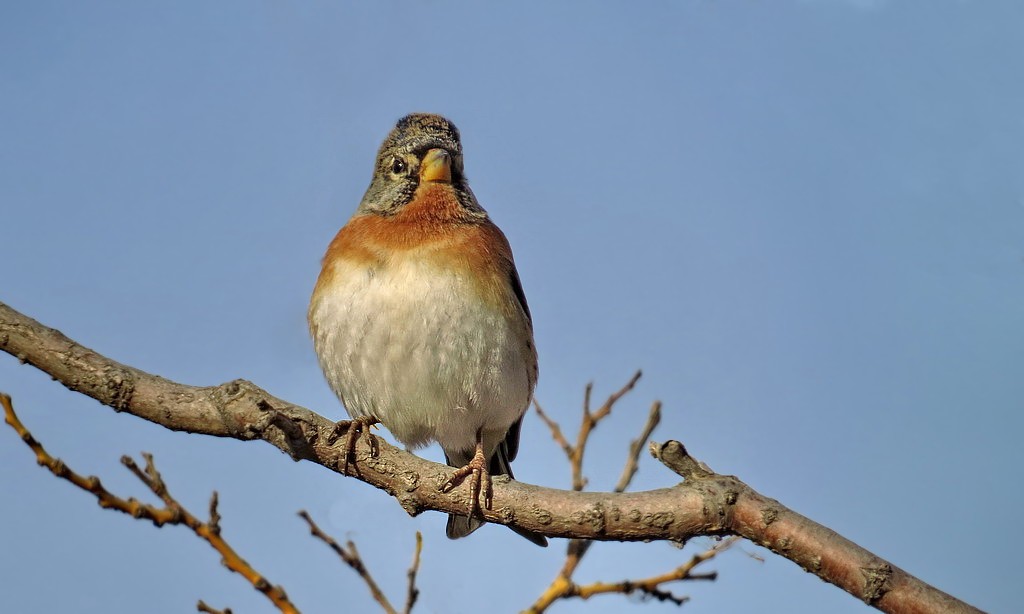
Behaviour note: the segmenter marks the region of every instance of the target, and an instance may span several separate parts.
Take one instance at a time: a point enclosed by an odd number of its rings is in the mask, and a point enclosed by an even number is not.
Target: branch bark
[[[492,509],[482,510],[486,521],[518,527],[553,537],[614,541],[665,540],[684,542],[693,537],[739,535],[767,548],[882,611],[898,613],[975,612],[980,611],[931,586],[841,536],[751,489],[737,478],[714,473],[688,455],[680,442],[651,445],[657,458],[685,479],[680,485],[656,490],[624,493],[579,492],[540,487],[495,477]],[[411,516],[428,509],[461,514],[470,506],[466,488],[444,493],[439,490],[453,470],[405,452],[372,435],[358,438],[354,462],[345,466],[343,445],[332,445],[335,423],[307,409],[275,397],[246,380],[236,380],[212,387],[198,387],[177,383],[113,361],[0,303],[0,349],[47,373],[70,389],[85,394],[118,411],[129,413],[172,430],[246,440],[264,440],[297,460],[306,460],[361,480],[391,494]]]

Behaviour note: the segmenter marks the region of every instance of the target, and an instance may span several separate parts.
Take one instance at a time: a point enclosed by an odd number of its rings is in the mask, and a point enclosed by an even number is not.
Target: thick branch
[[[487,521],[516,526],[548,536],[603,540],[668,540],[683,542],[697,535],[740,535],[770,549],[881,610],[889,612],[973,612],[977,610],[932,587],[842,537],[754,491],[735,477],[690,471],[685,482],[675,487],[637,493],[595,493],[564,491],[496,479],[492,509],[482,512]],[[298,460],[308,460],[342,473],[340,449],[327,443],[335,423],[304,408],[278,399],[243,379],[212,387],[195,387],[176,383],[110,360],[0,303],[0,349],[46,372],[71,389],[89,395],[104,404],[174,430],[248,440],[263,439]],[[406,453],[371,435],[359,438],[355,461],[348,469],[356,477],[393,495],[411,515],[428,509],[461,514],[468,506],[468,494],[463,487],[444,494],[438,488],[450,477],[453,470]],[[659,458],[671,457],[676,441],[659,446]],[[377,441],[377,455],[371,456],[368,445],[370,439]]]

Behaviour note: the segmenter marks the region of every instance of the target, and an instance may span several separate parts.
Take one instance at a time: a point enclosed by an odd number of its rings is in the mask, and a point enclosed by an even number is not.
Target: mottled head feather
[[[358,212],[391,215],[413,199],[419,184],[419,167],[425,153],[434,148],[444,149],[450,154],[452,163],[452,188],[461,205],[466,209],[475,212],[482,212],[466,181],[463,171],[462,148],[459,131],[451,121],[439,115],[420,113],[414,113],[401,118],[382,143],[377,155],[372,181],[360,204]]]
[[[395,149],[403,149],[408,152],[421,154],[432,148],[442,148],[448,150],[453,156],[462,154],[462,149],[459,131],[451,121],[439,115],[420,113],[413,113],[401,118],[382,144],[378,154],[378,162],[382,153]]]

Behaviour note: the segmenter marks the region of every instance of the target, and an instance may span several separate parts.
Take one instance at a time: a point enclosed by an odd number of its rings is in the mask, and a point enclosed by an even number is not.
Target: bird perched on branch
[[[456,474],[442,488],[450,491],[469,476],[471,493],[469,516],[448,515],[447,534],[451,539],[466,536],[484,523],[472,515],[479,508],[481,491],[490,508],[490,475],[513,475],[509,464],[517,453],[521,423],[530,402],[538,374],[531,317],[507,239],[476,200],[465,179],[460,134],[451,121],[437,115],[412,114],[400,119],[379,149],[370,185],[355,213],[329,245],[307,314],[315,349],[326,378],[354,421],[349,430],[350,447],[352,434],[379,421],[400,441],[413,449],[437,441]],[[545,537],[514,528],[532,542],[546,546]]]

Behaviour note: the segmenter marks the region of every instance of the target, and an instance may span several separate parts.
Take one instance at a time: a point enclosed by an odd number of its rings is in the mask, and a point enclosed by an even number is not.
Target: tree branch
[[[492,509],[481,511],[486,521],[514,526],[553,537],[626,541],[651,540],[685,541],[699,535],[739,535],[765,547],[885,612],[974,612],[978,610],[929,585],[822,526],[761,495],[735,477],[705,472],[677,441],[655,447],[659,459],[686,478],[683,483],[670,488],[631,493],[572,492],[495,479]],[[72,390],[91,396],[104,404],[174,430],[246,440],[263,439],[296,459],[309,460],[342,474],[343,452],[326,442],[335,429],[334,422],[304,408],[276,398],[247,381],[237,380],[213,387],[195,387],[174,382],[110,360],[0,303],[0,348],[47,373]],[[394,496],[408,513],[415,515],[427,509],[461,514],[470,505],[465,488],[442,494],[439,487],[453,474],[451,469],[399,450],[373,435],[360,437],[348,473]],[[378,445],[377,455],[370,455],[370,439]]]

